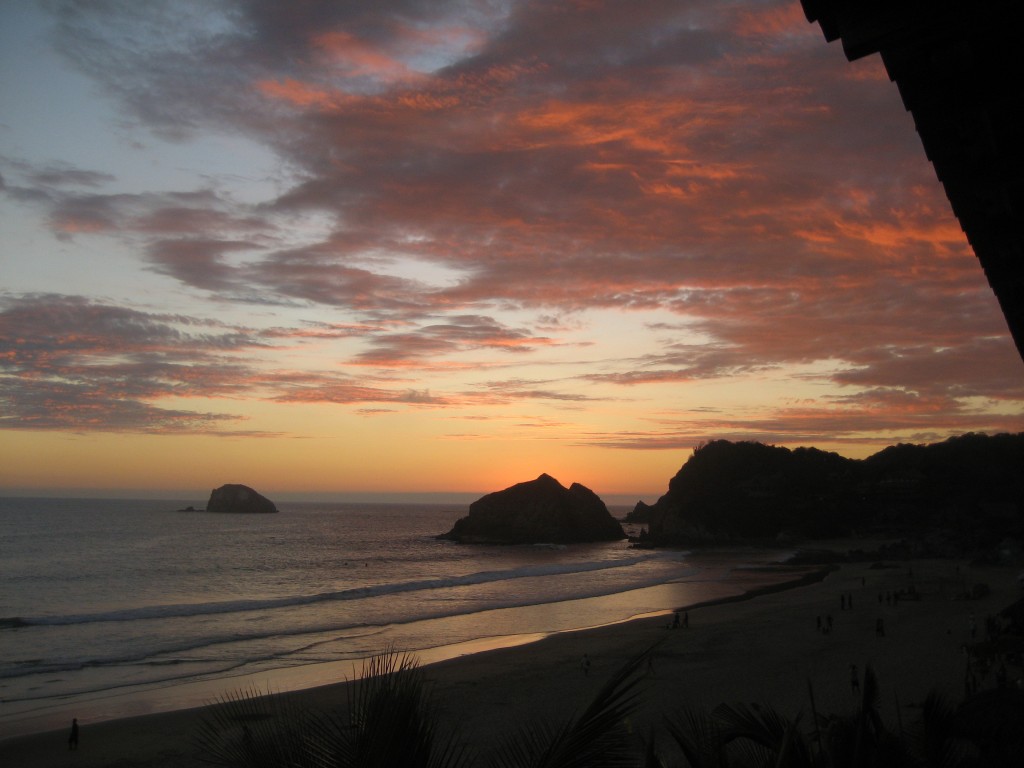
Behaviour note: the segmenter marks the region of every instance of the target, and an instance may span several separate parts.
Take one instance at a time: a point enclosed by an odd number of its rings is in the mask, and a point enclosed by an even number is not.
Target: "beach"
[[[644,669],[643,701],[629,723],[639,739],[660,723],[662,716],[684,706],[713,707],[720,703],[768,703],[787,715],[810,711],[809,686],[818,712],[846,713],[855,706],[856,696],[851,692],[850,665],[873,668],[879,678],[883,718],[911,720],[927,693],[934,688],[954,702],[963,697],[966,657],[962,647],[971,641],[971,630],[1020,597],[1016,567],[979,567],[949,560],[917,560],[886,563],[843,563],[811,583],[685,610],[688,626],[670,629],[671,616],[661,615],[582,631],[558,633],[524,645],[481,652],[424,666],[445,724],[459,729],[460,740],[481,757],[518,727],[536,718],[557,722],[582,710],[612,672],[657,642],[652,664]],[[0,764],[9,767],[106,766],[155,768],[204,765],[193,738],[205,711],[200,708],[97,723],[81,722],[80,748],[72,753],[67,748],[67,729],[0,741]],[[286,694],[305,708],[323,711],[345,706],[344,683]],[[988,584],[990,594],[972,601],[958,597],[975,584]],[[905,597],[895,605],[884,597],[902,591]],[[589,674],[580,667],[583,653],[591,660]],[[994,675],[979,681],[981,687],[995,686]],[[831,632],[818,630],[818,617],[825,626],[832,617]],[[1010,668],[1013,684],[1021,670]],[[878,619],[883,620],[884,636],[878,634]]]

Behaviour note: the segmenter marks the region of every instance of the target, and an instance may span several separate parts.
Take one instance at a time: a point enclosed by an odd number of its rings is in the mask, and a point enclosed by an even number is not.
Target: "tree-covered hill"
[[[968,434],[931,445],[895,445],[860,461],[812,448],[789,449],[752,442],[713,441],[699,446],[669,483],[668,492],[653,505],[638,504],[630,519],[648,523],[645,539],[653,544],[689,544],[763,540],[786,536],[804,539],[877,533],[938,537],[961,542],[964,547],[991,546],[1004,538],[1024,535],[1024,433],[998,435]]]

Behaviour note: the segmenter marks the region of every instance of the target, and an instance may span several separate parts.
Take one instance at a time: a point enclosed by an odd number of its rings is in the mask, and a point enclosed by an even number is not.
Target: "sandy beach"
[[[654,617],[578,632],[557,634],[533,643],[469,655],[425,667],[446,722],[457,726],[472,752],[483,756],[501,738],[535,717],[558,721],[582,709],[608,676],[636,654],[661,641],[643,684],[643,704],[630,723],[637,734],[647,734],[664,714],[685,706],[713,706],[723,702],[767,702],[789,715],[809,710],[808,681],[813,687],[817,711],[843,713],[853,708],[849,666],[872,667],[880,679],[882,716],[910,720],[928,691],[935,688],[956,702],[963,696],[966,659],[962,646],[970,641],[972,617],[981,632],[985,619],[1020,598],[1016,567],[973,567],[953,561],[920,560],[905,562],[843,564],[815,582],[739,600],[688,609],[688,628],[668,629],[669,617]],[[171,767],[204,765],[193,741],[203,708],[96,723],[81,722],[80,748],[73,753],[67,749],[67,730],[17,737],[0,742],[0,764],[7,768],[65,766]],[[289,694],[310,709],[336,709],[345,703],[345,692],[336,684]],[[986,583],[992,592],[977,600],[956,599],[965,587]],[[919,598],[890,604],[883,595],[912,588]],[[584,653],[592,660],[589,675],[579,665]],[[831,616],[832,632],[818,631],[818,617],[826,627]],[[877,620],[883,620],[885,636],[877,635]],[[996,685],[992,676],[980,681],[982,687]],[[1022,670],[1010,668],[1011,679],[1017,681]]]

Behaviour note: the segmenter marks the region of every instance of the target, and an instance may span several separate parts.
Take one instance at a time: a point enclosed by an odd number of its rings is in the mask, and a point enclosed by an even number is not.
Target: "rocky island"
[[[278,512],[274,503],[251,488],[240,484],[226,484],[212,491],[206,508],[206,512],[243,514],[260,513],[274,513]]]
[[[516,484],[504,490],[486,495],[471,504],[468,516],[459,519],[448,533],[438,537],[464,543],[499,543],[503,544],[546,543],[560,544],[618,540],[626,538],[621,524],[612,517],[605,504],[593,491],[576,482],[567,489],[551,476],[542,473],[536,480]]]

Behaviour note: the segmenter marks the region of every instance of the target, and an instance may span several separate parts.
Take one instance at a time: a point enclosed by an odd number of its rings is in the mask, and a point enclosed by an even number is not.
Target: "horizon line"
[[[469,504],[494,491],[345,491],[275,492],[256,489],[261,494],[279,503],[450,504]],[[156,489],[32,488],[0,488],[0,498],[17,499],[62,499],[166,501],[182,504],[202,504],[209,496],[210,491],[201,492],[193,489]],[[657,493],[611,493],[598,495],[606,504],[617,506],[635,505],[639,500],[651,503],[666,492],[667,488]]]

